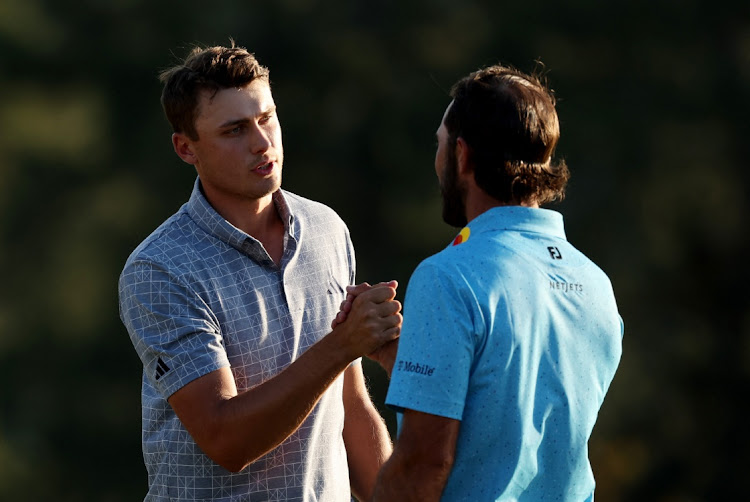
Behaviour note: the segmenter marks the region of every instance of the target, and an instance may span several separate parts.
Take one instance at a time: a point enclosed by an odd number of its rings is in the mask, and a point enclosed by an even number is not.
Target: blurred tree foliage
[[[195,172],[171,152],[168,126],[160,110],[157,73],[186,53],[192,44],[226,44],[232,36],[270,68],[286,142],[285,187],[333,206],[348,221],[358,253],[359,280],[398,279],[404,288],[416,263],[448,243],[454,232],[441,223],[433,168],[434,134],[447,102],[447,90],[456,79],[481,66],[500,61],[530,71],[540,58],[558,95],[563,135],[559,151],[574,171],[567,201],[555,207],[566,215],[568,238],[610,273],[626,325],[624,357],[593,436],[591,454],[600,501],[676,501],[735,500],[745,492],[745,469],[750,465],[744,419],[750,363],[748,228],[750,73],[750,4],[693,0],[615,1],[570,0],[562,3],[425,0],[225,2],[118,0],[108,1],[1,0],[0,5],[0,264],[3,280],[0,305],[0,500],[117,501],[141,500],[147,483],[140,452],[140,365],[117,315],[116,281],[125,259],[138,242],[188,198]],[[387,384],[379,370],[368,364],[373,393],[380,403]]]

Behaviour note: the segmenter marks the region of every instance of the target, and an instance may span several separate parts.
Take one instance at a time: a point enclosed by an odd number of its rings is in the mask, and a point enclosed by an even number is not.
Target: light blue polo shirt
[[[472,220],[449,247],[420,263],[409,282],[404,304],[404,319],[398,352],[386,401],[395,410],[411,409],[461,421],[454,465],[442,497],[447,501],[593,501],[594,481],[588,458],[587,444],[601,405],[620,360],[623,327],[608,276],[566,240],[562,216],[554,211],[513,206],[493,208]]]
[[[355,258],[347,227],[332,209],[282,190],[274,193],[274,202],[285,226],[284,252],[279,268],[258,241],[222,218],[204,198],[197,179],[190,200],[146,239],[130,256],[121,275],[119,287],[121,316],[143,365],[142,394],[142,441],[149,486],[145,501],[229,501],[242,500],[350,502],[350,489],[346,454],[342,437],[344,415],[342,397],[343,377],[337,378],[299,429],[279,446],[238,473],[230,473],[207,457],[192,439],[166,400],[188,382],[220,368],[230,366],[240,393],[275,376],[330,331],[330,324],[346,294],[345,286],[354,282]]]

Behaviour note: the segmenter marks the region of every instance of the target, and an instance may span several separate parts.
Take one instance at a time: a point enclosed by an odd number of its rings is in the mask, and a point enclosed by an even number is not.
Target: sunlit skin
[[[199,138],[193,140],[183,133],[175,133],[172,138],[175,151],[181,159],[195,167],[200,178],[204,194],[215,210],[231,223],[261,241],[272,258],[280,257],[283,227],[272,201],[272,194],[280,188],[283,157],[281,129],[270,87],[266,81],[257,79],[243,87],[224,89],[213,95],[206,90],[201,94],[195,126]]]
[[[437,145],[435,157],[435,171],[440,182],[442,182],[442,175],[447,163],[446,158],[446,153],[449,134],[445,126],[445,119],[453,103],[452,100],[445,111],[439,127],[436,132],[436,137]]]

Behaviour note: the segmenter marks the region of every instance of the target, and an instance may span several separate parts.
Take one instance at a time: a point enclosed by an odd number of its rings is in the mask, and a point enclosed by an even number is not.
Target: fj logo
[[[557,260],[562,259],[562,256],[560,252],[557,247],[555,247],[551,246],[547,248],[551,258]]]

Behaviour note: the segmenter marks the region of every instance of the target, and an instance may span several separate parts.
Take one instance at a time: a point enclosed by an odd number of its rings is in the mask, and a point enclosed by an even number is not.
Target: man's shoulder
[[[178,211],[163,222],[154,230],[135,248],[126,261],[125,270],[138,262],[165,263],[169,262],[176,250],[185,251],[195,237],[197,226],[189,216],[185,205],[178,210]]]
[[[491,255],[495,259],[502,257],[507,258],[512,258],[513,254],[510,248],[502,243],[502,232],[473,232],[465,226],[447,246],[434,254],[424,259],[420,265],[446,269],[461,268],[465,266],[474,267],[475,262],[480,261]]]
[[[414,270],[410,279],[409,283],[422,283],[433,284],[436,282],[446,283],[455,281],[460,274],[458,273],[462,263],[457,259],[455,251],[450,246],[438,252],[423,259]]]
[[[499,231],[485,232],[468,232],[464,228],[451,243],[441,250],[422,260],[415,270],[415,275],[449,283],[459,283],[472,282],[478,278],[489,276],[526,274],[532,265],[522,250],[516,247],[511,235],[506,232]]]

